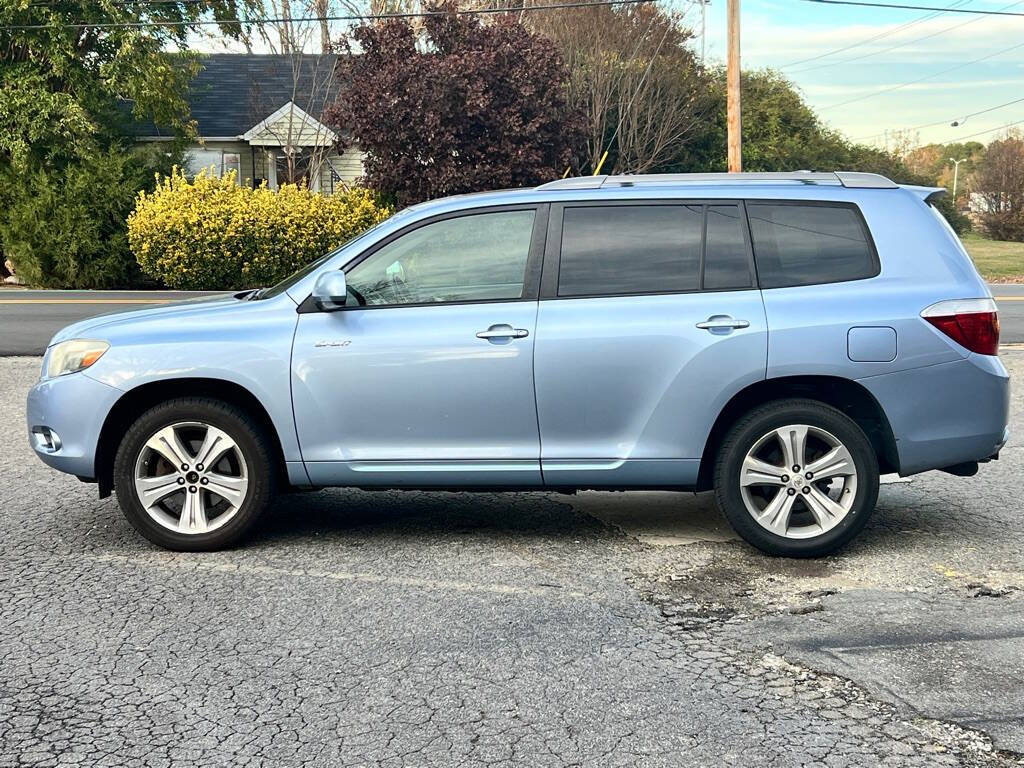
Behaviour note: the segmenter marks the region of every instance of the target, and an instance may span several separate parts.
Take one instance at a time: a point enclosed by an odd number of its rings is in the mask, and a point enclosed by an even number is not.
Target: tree
[[[104,243],[110,240],[112,252],[126,253],[113,242],[123,235],[123,218],[137,189],[125,196],[124,184],[139,184],[138,163],[118,163],[111,157],[124,150],[121,139],[129,114],[168,126],[183,136],[193,131],[186,98],[188,83],[198,70],[199,56],[185,51],[189,36],[200,33],[196,23],[203,19],[219,21],[227,34],[237,35],[239,12],[247,0],[162,0],[158,3],[69,0],[43,3],[32,0],[11,0],[0,5],[0,241],[18,268],[22,259],[32,259],[34,264],[57,264],[67,255],[61,252],[43,253],[41,241],[32,239],[33,226],[58,227],[57,211],[42,202],[61,180],[97,171],[107,184],[95,186],[78,201],[83,205],[96,204],[97,217],[107,217],[117,210],[118,227],[82,230],[83,239],[99,238],[100,245],[88,253],[102,255]],[[61,223],[88,228],[88,220],[79,207]],[[160,166],[173,159],[164,153],[158,161]],[[78,268],[66,271],[68,276],[84,273]],[[140,164],[152,168],[152,156]],[[49,239],[54,249],[62,247],[54,238]]]
[[[743,104],[743,135],[742,158],[744,171],[843,170],[863,170],[849,167],[852,157],[851,146],[840,134],[824,125],[792,83],[777,71],[766,69],[742,72],[741,81]],[[680,170],[726,171],[726,113],[724,68],[714,73],[711,95],[716,104],[714,121],[699,142],[682,148],[677,162]],[[859,159],[863,161],[870,157],[866,150]]]
[[[957,173],[957,196],[963,201],[969,194],[972,176],[985,152],[985,145],[976,141],[943,144],[935,143],[913,148],[902,156],[902,160],[911,172],[928,179],[934,184],[952,189],[954,178],[954,165],[949,159],[963,160]]]
[[[973,189],[982,201],[984,211],[981,215],[982,223],[988,235],[999,240],[1024,241],[1024,136],[1019,132],[1010,132],[1002,139],[991,142],[974,176]]]
[[[638,173],[659,171],[676,157],[681,147],[707,129],[715,104],[708,96],[709,77],[687,45],[692,36],[675,14],[667,13],[652,3],[619,7],[609,6],[534,13],[527,18],[532,28],[556,41],[569,69],[569,100],[587,119],[587,132],[581,152],[581,171],[594,171],[608,151],[602,172]]]
[[[403,205],[434,197],[491,188],[530,185],[561,176],[571,161],[571,147],[579,145],[583,120],[567,103],[565,85],[567,74],[561,57],[551,42],[527,30],[512,15],[503,15],[485,24],[475,17],[455,15],[453,6],[446,6],[447,13],[426,18],[420,45],[412,25],[401,19],[356,27],[339,64],[339,91],[334,105],[326,113],[327,120],[345,130],[365,154],[364,165],[368,184]]]

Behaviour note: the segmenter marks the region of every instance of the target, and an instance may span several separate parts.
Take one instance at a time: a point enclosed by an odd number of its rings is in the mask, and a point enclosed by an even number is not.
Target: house
[[[191,83],[189,99],[192,117],[198,124],[198,136],[188,149],[184,171],[191,176],[206,168],[218,176],[237,170],[238,182],[257,186],[264,181],[275,190],[280,184],[304,180],[311,189],[329,193],[354,183],[363,174],[362,153],[352,147],[339,154],[335,149],[336,133],[319,121],[325,109],[334,101],[337,55],[215,54],[202,58],[203,69]],[[134,138],[143,142],[168,141],[174,136],[151,123],[133,123]]]

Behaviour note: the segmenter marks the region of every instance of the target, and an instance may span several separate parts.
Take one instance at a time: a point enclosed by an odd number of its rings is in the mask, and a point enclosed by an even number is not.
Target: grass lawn
[[[1024,282],[1024,243],[991,240],[972,233],[965,235],[962,239],[965,247],[982,276],[989,281],[1017,281]]]

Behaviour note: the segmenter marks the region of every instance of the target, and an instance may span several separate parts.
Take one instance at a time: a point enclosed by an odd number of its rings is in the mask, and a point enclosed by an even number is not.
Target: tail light
[[[920,314],[923,318],[966,349],[979,354],[994,355],[998,354],[999,334],[998,310],[994,300],[990,298],[984,299],[966,299],[942,301],[928,307]]]

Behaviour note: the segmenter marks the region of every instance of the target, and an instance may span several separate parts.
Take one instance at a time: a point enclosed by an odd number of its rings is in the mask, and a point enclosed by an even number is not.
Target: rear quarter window
[[[747,209],[759,279],[762,288],[772,288],[819,284],[863,279],[876,276],[880,271],[877,257],[866,226],[858,209],[850,204],[819,204],[764,202],[748,202]]]

